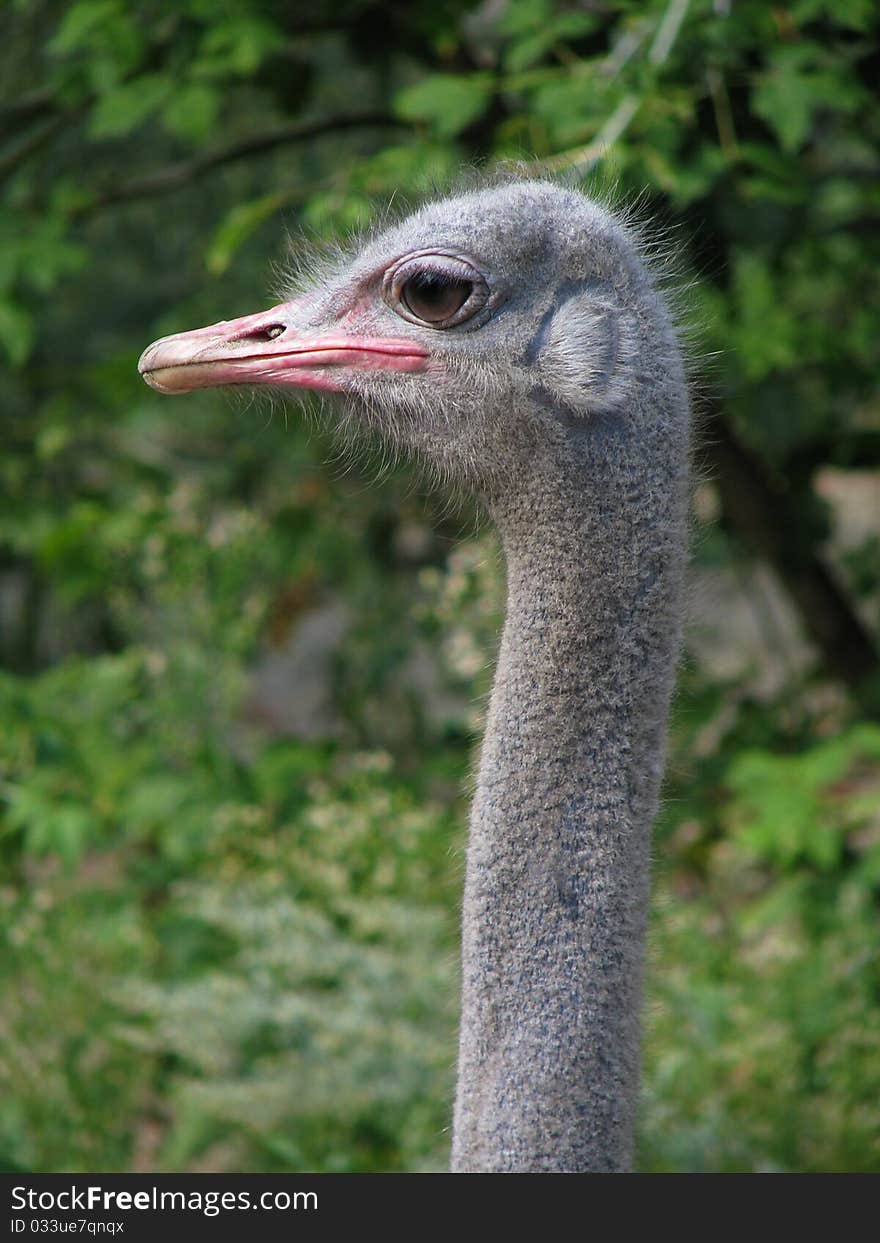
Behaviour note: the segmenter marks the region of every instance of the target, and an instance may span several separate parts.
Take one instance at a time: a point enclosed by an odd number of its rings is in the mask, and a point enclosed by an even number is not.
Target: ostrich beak
[[[291,326],[297,302],[281,304],[261,313],[162,338],[146,348],[137,367],[147,384],[162,394],[176,394],[212,386],[267,384],[344,392],[341,373],[345,369],[411,372],[425,369],[429,352],[416,342],[402,338],[351,336],[340,330],[304,333]]]

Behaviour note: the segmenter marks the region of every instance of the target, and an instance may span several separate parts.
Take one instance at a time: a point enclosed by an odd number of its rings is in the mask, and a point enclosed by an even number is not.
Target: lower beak
[[[285,303],[261,313],[162,338],[150,345],[140,358],[138,368],[146,383],[160,393],[175,394],[213,386],[266,384],[344,392],[344,370],[389,370],[408,373],[425,369],[429,352],[420,344],[405,339],[346,335],[343,331],[304,333],[290,326],[297,303]]]

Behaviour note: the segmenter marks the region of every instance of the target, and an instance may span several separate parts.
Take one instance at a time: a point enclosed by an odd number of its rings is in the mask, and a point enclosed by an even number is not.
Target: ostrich
[[[256,314],[161,339],[145,350],[138,369],[155,391],[172,394],[215,385],[271,385],[342,394],[341,416],[433,467],[439,475],[475,494],[499,531],[506,562],[507,606],[471,815],[463,905],[461,1025],[451,1169],[462,1172],[605,1172],[630,1169],[639,1074],[641,985],[649,885],[650,832],[663,768],[666,724],[679,644],[688,483],[689,401],[673,320],[632,231],[610,211],[576,190],[541,181],[517,181],[480,188],[427,204],[331,265],[288,301]]]

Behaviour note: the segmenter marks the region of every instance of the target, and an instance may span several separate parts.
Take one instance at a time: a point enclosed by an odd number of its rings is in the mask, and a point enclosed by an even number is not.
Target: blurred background
[[[684,297],[697,334],[700,424],[689,626],[656,845],[639,1155],[642,1170],[880,1170],[880,659],[880,399],[876,382],[880,333],[880,26],[872,0],[588,0],[374,1],[6,0],[0,46],[0,353],[3,359],[0,521],[0,1161],[8,1170],[435,1170],[446,1164],[457,1016],[457,928],[469,778],[495,646],[504,576],[493,534],[405,471],[341,459],[320,416],[213,392],[162,400],[137,378],[137,355],[156,336],[271,306],[276,262],[368,223],[377,203],[413,201],[473,164],[519,159],[637,203],[696,279]]]

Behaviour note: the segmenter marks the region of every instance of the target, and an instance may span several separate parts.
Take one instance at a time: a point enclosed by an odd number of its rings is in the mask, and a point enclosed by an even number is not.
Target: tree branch
[[[641,103],[641,98],[629,92],[619,103],[593,139],[585,145],[536,162],[532,167],[543,172],[555,172],[568,171],[580,177],[586,175],[621,137],[635,116]]]
[[[118,203],[155,197],[171,193],[198,180],[220,167],[263,154],[282,146],[311,140],[350,129],[392,127],[406,124],[388,114],[376,112],[352,116],[333,117],[309,122],[293,123],[275,130],[246,139],[198,156],[191,160],[176,163],[142,177],[105,189],[89,202],[77,208],[73,214],[77,216],[87,215]]]
[[[43,87],[24,96],[0,109],[0,127],[6,128],[8,126],[15,128],[40,118],[47,113],[55,113],[57,109],[57,101],[52,89],[48,87]]]
[[[5,180],[22,164],[69,126],[81,118],[83,108],[78,110],[52,116],[40,127],[33,130],[17,145],[0,157],[0,180]]]

